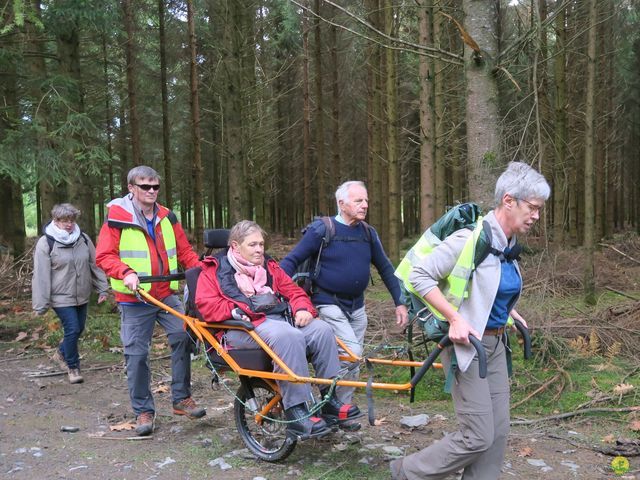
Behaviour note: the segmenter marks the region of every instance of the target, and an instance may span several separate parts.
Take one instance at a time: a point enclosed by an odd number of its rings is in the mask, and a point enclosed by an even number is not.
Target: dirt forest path
[[[202,421],[192,421],[171,415],[169,394],[160,392],[155,395],[158,415],[153,439],[127,440],[131,432],[111,432],[108,427],[132,419],[122,366],[91,371],[91,358],[85,361],[85,384],[69,385],[65,376],[29,377],[32,372],[53,372],[54,366],[43,354],[16,358],[14,353],[1,353],[0,358],[0,479],[62,479],[91,478],[95,480],[120,479],[282,479],[292,478],[339,479],[388,479],[388,460],[403,452],[412,452],[428,444],[454,425],[453,420],[424,411],[424,405],[411,405],[405,397],[376,399],[377,417],[386,419],[383,425],[374,427],[365,424],[362,430],[354,434],[337,433],[324,440],[299,444],[293,454],[282,464],[269,464],[255,460],[245,449],[235,428],[231,395],[225,390],[215,391],[210,388],[208,371],[196,366],[194,373],[194,396],[207,407],[208,414]],[[587,445],[593,424],[576,422],[577,426],[564,423],[550,430],[513,429],[501,478],[530,479],[581,479],[636,478],[633,473],[615,478],[609,467],[611,458],[578,445]],[[427,426],[412,432],[399,425],[400,416],[428,413],[432,420]],[[153,361],[154,386],[163,385],[169,378],[168,360]],[[79,427],[76,433],[62,432],[61,426]],[[360,405],[366,405],[365,397],[360,396]]]

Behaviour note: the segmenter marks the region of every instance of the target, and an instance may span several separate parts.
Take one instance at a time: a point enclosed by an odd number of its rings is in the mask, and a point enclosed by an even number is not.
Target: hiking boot
[[[337,399],[334,391],[333,395],[330,398],[323,406],[321,410],[322,416],[328,425],[333,425],[337,424],[339,428],[349,431],[355,431],[360,429],[361,427],[360,423],[353,420],[362,416],[362,414],[358,407],[354,405],[344,403]],[[322,392],[323,398],[326,394],[326,391]]]
[[[58,348],[56,348],[54,352],[51,356],[51,360],[63,371],[68,370],[68,366],[62,354]]]
[[[285,410],[285,418],[292,422],[286,424],[287,430],[287,434],[296,437],[301,440],[321,437],[331,433],[331,430],[322,418],[315,416],[311,416],[308,408],[304,402],[300,404],[292,407]]]
[[[83,383],[84,379],[81,374],[79,368],[69,368],[68,370],[68,374],[69,382],[72,384],[76,384]]]
[[[137,416],[136,421],[136,426],[135,431],[138,436],[147,436],[153,433],[155,416],[154,412],[143,412]]]
[[[206,415],[206,411],[203,407],[199,407],[196,403],[191,397],[187,397],[189,398],[184,399],[179,402],[173,404],[173,413],[177,415],[186,415],[188,418],[195,419],[201,418]]]

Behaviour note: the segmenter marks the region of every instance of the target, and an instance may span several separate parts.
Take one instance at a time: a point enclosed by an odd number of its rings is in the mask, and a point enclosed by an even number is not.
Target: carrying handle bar
[[[523,344],[524,356],[525,360],[531,359],[532,355],[532,346],[531,337],[528,328],[520,321],[514,318],[514,324],[517,329],[521,335],[523,339]]]
[[[145,276],[139,276],[139,283],[145,283],[166,282],[184,280],[185,278],[185,273],[183,272],[172,274],[167,275]]]
[[[453,344],[448,335],[445,335],[438,343],[435,349],[430,354],[424,362],[422,366],[410,381],[413,388],[419,382],[427,371],[432,365],[443,349]],[[479,378],[486,378],[487,372],[487,362],[485,350],[481,342],[474,336],[470,334],[469,340],[477,352],[479,364]]]

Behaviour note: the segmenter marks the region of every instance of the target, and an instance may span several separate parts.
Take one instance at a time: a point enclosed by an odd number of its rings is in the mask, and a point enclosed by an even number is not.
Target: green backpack
[[[424,301],[409,283],[408,278],[414,263],[420,257],[425,257],[425,251],[430,251],[434,249],[453,233],[464,228],[475,230],[481,220],[482,228],[475,245],[473,265],[469,276],[469,280],[474,271],[486,258],[494,250],[491,246],[492,234],[490,226],[487,222],[483,221],[480,207],[474,203],[464,203],[451,208],[424,232],[422,236],[402,260],[395,272],[396,276],[400,279],[405,295],[412,298],[410,309],[412,316],[424,311],[425,315],[420,314],[419,319],[422,323],[426,338],[433,341],[439,341],[448,331],[449,326],[447,322],[440,319],[430,311]],[[422,254],[417,252],[422,250]]]

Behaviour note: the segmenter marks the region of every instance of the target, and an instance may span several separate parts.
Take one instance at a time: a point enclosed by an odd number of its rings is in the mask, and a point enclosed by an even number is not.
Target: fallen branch
[[[617,456],[621,455],[627,457],[640,456],[640,442],[633,440],[627,440],[621,439],[616,442],[616,446],[611,447],[598,445],[589,445],[583,442],[580,442],[560,435],[552,434],[547,434],[548,437],[565,441],[571,445],[579,448],[588,449],[610,456]]]
[[[562,414],[554,415],[527,420],[517,420],[511,421],[511,425],[529,425],[549,421],[570,418],[575,416],[593,413],[624,413],[640,411],[640,406],[636,406],[632,407],[608,408],[603,407],[601,408],[589,408],[567,412]]]
[[[605,289],[617,294],[636,301],[640,301],[640,298],[625,293],[612,288],[607,286]]]
[[[59,376],[65,375],[69,372],[65,371],[56,371],[52,372],[29,372],[25,373],[26,376],[32,378],[39,378]],[[95,371],[109,369],[124,368],[124,364],[112,364],[110,365],[98,366],[94,367],[84,368],[83,367],[82,372]],[[155,361],[170,358],[170,354],[162,356],[149,359],[151,361]]]
[[[555,382],[560,378],[560,374],[556,374],[556,375],[547,381],[537,389],[531,393],[526,397],[518,402],[512,405],[511,408],[516,408],[529,400],[536,395],[547,389],[549,385],[553,384]]]
[[[640,261],[628,255],[616,248],[611,245],[603,243],[599,243],[600,246],[606,247],[611,249],[634,262],[640,264]]]
[[[28,372],[24,374],[30,378],[39,378],[59,376],[65,375],[69,372],[65,371],[56,371],[52,372]],[[109,365],[93,367],[85,368],[82,369],[82,372],[95,371],[108,369],[123,368],[123,365],[117,365]]]
[[[149,440],[153,439],[153,435],[145,436],[129,436],[125,437],[105,436],[91,434],[87,434],[89,438],[109,440],[117,440],[134,441]]]

